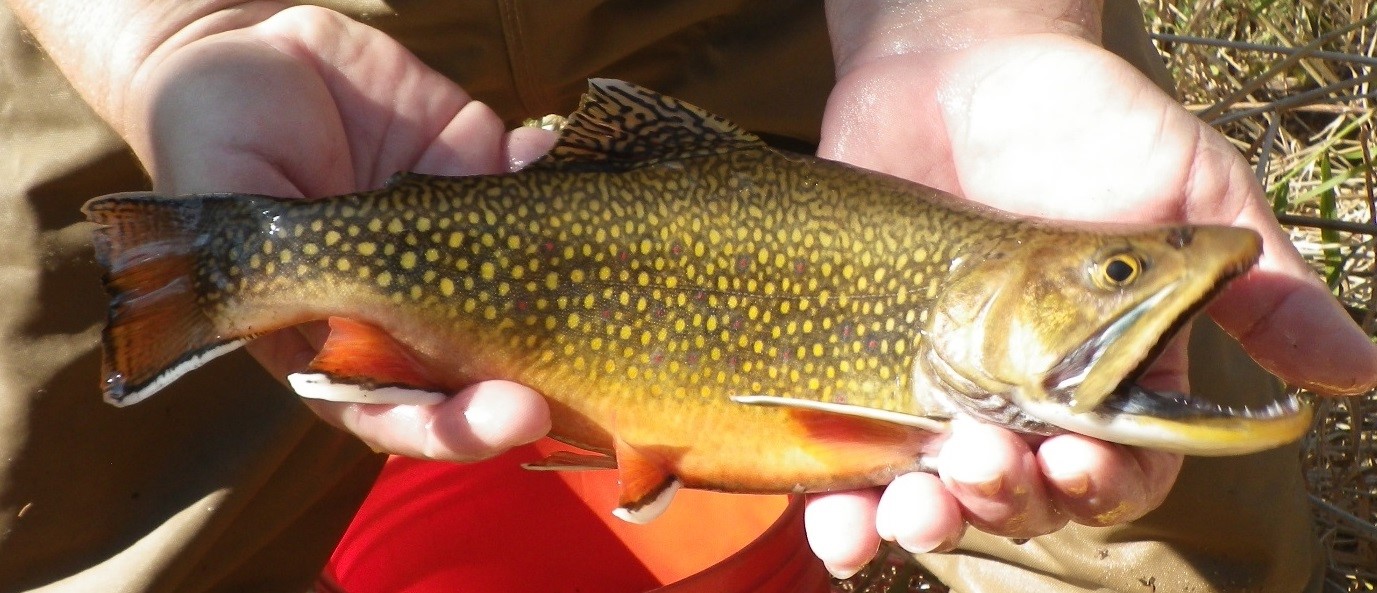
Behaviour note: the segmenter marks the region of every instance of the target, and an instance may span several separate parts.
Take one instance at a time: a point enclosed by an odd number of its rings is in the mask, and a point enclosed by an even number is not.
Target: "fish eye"
[[[1128,253],[1116,253],[1105,258],[1098,264],[1094,272],[1094,282],[1102,288],[1109,289],[1122,288],[1130,285],[1137,280],[1144,266],[1144,262],[1135,255]]]

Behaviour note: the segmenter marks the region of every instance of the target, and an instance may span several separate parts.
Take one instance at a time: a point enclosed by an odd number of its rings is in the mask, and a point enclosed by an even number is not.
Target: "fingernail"
[[[983,426],[955,431],[952,438],[945,444],[942,453],[942,468],[944,476],[958,483],[960,487],[984,497],[989,497],[999,492],[1003,484],[1003,472],[998,460],[989,455]]]
[[[990,478],[983,478],[976,476],[963,476],[957,475],[951,477],[963,488],[984,497],[991,497],[1000,491],[1003,481],[1001,476],[997,476]]]
[[[927,553],[932,551],[946,543],[946,539],[932,540],[900,538],[894,541],[907,552],[913,554],[918,554]]]
[[[849,579],[861,570],[862,566],[850,567],[840,567],[823,562],[825,567],[829,573],[834,579],[841,580]]]
[[[1067,494],[1074,496],[1083,496],[1088,493],[1090,484],[1088,475],[1081,473],[1077,473],[1063,476],[1051,475],[1047,476],[1055,485],[1060,490]]]

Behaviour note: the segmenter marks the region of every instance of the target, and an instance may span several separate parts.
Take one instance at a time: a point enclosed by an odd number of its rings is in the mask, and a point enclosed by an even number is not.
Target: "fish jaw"
[[[1048,423],[1076,433],[1122,444],[1196,456],[1223,456],[1248,454],[1266,450],[1294,442],[1308,430],[1313,416],[1312,405],[1293,394],[1261,407],[1233,407],[1217,405],[1186,394],[1152,391],[1126,383],[1122,388],[1092,410],[1081,412],[1045,399],[1028,399],[1019,404],[1026,413]]]

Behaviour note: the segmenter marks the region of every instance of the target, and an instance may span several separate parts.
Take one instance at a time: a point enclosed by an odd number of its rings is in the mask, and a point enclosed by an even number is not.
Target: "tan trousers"
[[[380,466],[380,457],[318,421],[242,353],[221,359],[141,405],[119,410],[103,404],[97,389],[97,346],[106,304],[79,207],[90,196],[145,187],[147,181],[120,141],[85,107],[36,47],[26,40],[7,11],[0,10],[0,428],[0,591],[303,591],[311,583]],[[525,3],[457,0],[395,0],[392,17],[378,0],[339,0],[333,4],[396,36],[432,66],[452,77],[510,121],[531,115],[570,110],[588,75],[623,77],[699,104],[776,139],[815,143],[822,106],[833,79],[821,3],[753,0],[689,0],[659,3],[570,0]],[[957,553],[925,556],[922,561],[959,591],[1276,591],[1318,590],[1320,555],[1312,538],[1295,448],[1242,458],[1189,461],[1174,494],[1158,512],[1128,526],[1100,529],[1076,527],[1020,545],[973,533]],[[1214,331],[1199,331],[1193,347],[1196,388],[1221,401],[1276,388]],[[1111,0],[1107,39],[1144,69],[1161,69],[1142,36],[1135,6]]]

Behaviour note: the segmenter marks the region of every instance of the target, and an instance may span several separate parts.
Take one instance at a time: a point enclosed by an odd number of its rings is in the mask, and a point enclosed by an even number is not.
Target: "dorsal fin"
[[[722,154],[738,150],[766,147],[760,139],[727,120],[690,104],[624,81],[609,79],[590,79],[588,92],[584,95],[578,109],[570,115],[554,148],[529,168],[538,169],[581,170],[625,170],[665,160]]]

